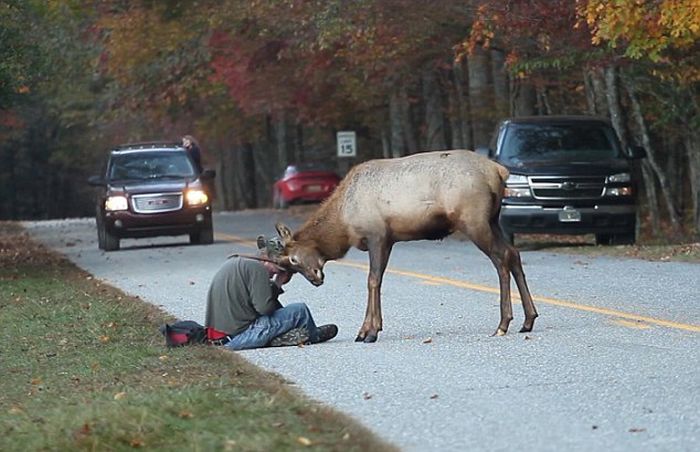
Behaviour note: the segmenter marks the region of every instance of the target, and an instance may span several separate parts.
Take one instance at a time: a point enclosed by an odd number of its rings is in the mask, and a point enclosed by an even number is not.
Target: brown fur
[[[509,175],[507,168],[469,151],[455,150],[417,154],[403,158],[369,161],[354,167],[343,180],[336,190],[294,235],[285,225],[278,224],[277,229],[285,245],[283,263],[301,273],[316,286],[323,283],[323,267],[326,261],[343,257],[352,246],[369,252],[370,270],[368,277],[368,302],[365,320],[356,339],[373,343],[382,327],[380,293],[382,279],[392,247],[396,242],[426,239],[441,239],[456,231],[464,232],[491,260],[498,272],[501,292],[501,319],[496,334],[505,334],[512,316],[510,289],[510,273],[514,275],[527,317],[521,331],[531,331],[537,314],[525,280],[518,251],[505,241],[498,225],[498,218],[505,181]]]

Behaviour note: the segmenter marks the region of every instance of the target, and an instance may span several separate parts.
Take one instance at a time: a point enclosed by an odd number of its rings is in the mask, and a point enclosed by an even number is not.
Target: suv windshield
[[[523,161],[544,160],[557,160],[571,162],[589,162],[614,158],[620,155],[614,133],[613,128],[597,124],[564,124],[556,125],[534,124],[511,124],[506,132],[500,159],[506,162],[515,163]]]
[[[149,151],[147,152],[128,152],[121,154],[116,154],[112,155],[108,172],[108,178],[111,180],[137,180],[175,177],[179,178],[196,176],[192,163],[185,152],[161,151]]]

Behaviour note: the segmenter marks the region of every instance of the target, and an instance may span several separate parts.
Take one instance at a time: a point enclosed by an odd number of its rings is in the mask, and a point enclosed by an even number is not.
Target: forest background
[[[231,210],[271,206],[271,185],[290,162],[321,161],[343,173],[352,164],[372,158],[396,157],[426,150],[486,146],[498,120],[512,115],[591,114],[610,117],[623,145],[644,146],[648,155],[638,169],[643,178],[640,196],[643,231],[648,238],[696,238],[700,228],[700,3],[696,0],[317,0],[0,0],[0,220],[91,216],[94,212],[93,189],[86,184],[88,176],[98,173],[110,148],[124,142],[179,139],[184,133],[196,136],[203,149],[205,166],[217,170],[217,210]],[[351,161],[336,158],[336,131],[356,130],[359,154]]]

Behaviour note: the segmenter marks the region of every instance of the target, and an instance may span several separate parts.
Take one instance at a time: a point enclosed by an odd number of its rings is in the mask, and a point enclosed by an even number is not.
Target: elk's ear
[[[284,224],[280,222],[276,224],[276,229],[281,239],[285,245],[293,241],[292,234],[291,230]]]

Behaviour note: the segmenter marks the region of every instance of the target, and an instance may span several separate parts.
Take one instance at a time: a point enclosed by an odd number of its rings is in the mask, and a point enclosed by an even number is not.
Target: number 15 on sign
[[[337,133],[338,157],[356,157],[356,133],[353,131],[341,131]]]

